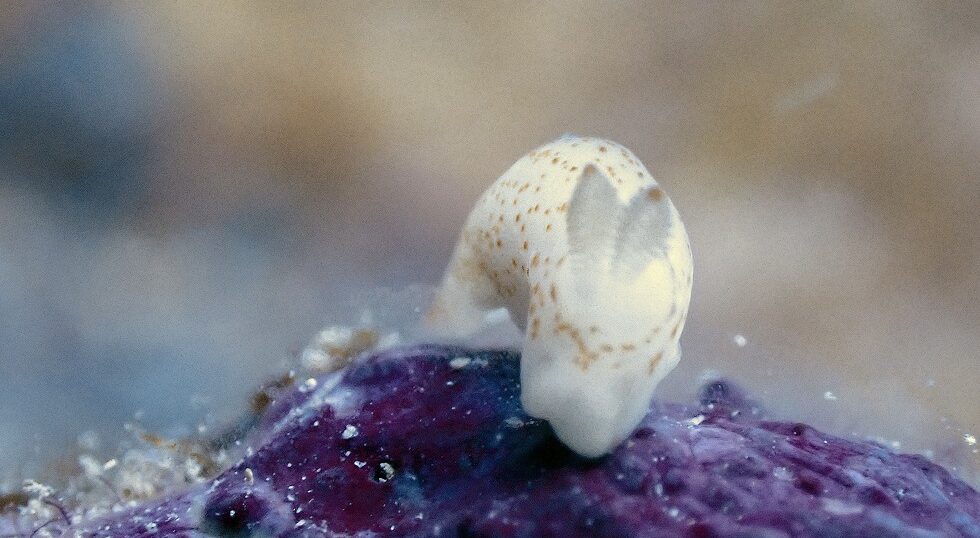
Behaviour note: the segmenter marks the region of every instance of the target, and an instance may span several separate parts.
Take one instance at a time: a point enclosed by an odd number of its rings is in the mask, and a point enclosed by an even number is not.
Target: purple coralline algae
[[[517,354],[422,346],[389,350],[358,361],[343,370],[297,383],[275,394],[242,442],[250,448],[238,462],[208,483],[66,529],[66,536],[431,536],[784,537],[901,537],[980,536],[980,493],[920,455],[898,454],[878,444],[830,436],[803,424],[770,420],[734,386],[721,380],[705,386],[698,406],[655,403],[637,430],[610,455],[593,461],[575,455],[557,440],[547,423],[529,418],[521,409]]]

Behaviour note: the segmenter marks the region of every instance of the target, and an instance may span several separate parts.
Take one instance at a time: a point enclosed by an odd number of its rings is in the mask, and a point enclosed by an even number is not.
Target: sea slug
[[[566,135],[523,156],[485,192],[469,215],[441,285],[427,315],[427,323],[439,335],[464,338],[478,330],[489,311],[505,308],[524,335],[521,364],[522,404],[529,415],[547,420],[562,441],[581,455],[596,457],[608,453],[629,435],[646,414],[656,386],[680,359],[679,339],[688,312],[693,276],[691,250],[683,223],[665,192],[631,150],[609,140]]]

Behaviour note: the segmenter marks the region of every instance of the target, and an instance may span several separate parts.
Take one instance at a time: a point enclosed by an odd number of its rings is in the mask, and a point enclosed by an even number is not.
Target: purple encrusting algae
[[[239,462],[206,484],[67,529],[66,535],[97,536],[443,536],[774,537],[791,536],[838,537],[980,537],[980,494],[939,466],[918,455],[898,454],[881,445],[831,436],[803,424],[770,420],[733,385],[719,380],[704,386],[699,406],[656,403],[633,435],[607,458],[583,459],[560,444],[546,423],[528,417],[520,408],[519,356],[506,352],[474,352],[444,347],[426,346],[389,350],[358,361],[344,369],[278,392],[243,442],[252,448]]]

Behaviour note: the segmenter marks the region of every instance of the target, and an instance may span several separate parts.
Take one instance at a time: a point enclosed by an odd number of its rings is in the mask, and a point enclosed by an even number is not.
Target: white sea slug
[[[623,146],[607,140],[566,135],[523,156],[484,193],[468,218],[445,275],[427,316],[428,325],[442,335],[462,338],[478,330],[489,311],[504,307],[525,334],[521,360],[521,400],[527,414],[547,420],[563,443],[582,455],[596,457],[610,452],[632,432],[648,410],[655,387],[680,359],[679,338],[686,320],[692,285],[692,257],[685,229],[671,201],[636,156]]]

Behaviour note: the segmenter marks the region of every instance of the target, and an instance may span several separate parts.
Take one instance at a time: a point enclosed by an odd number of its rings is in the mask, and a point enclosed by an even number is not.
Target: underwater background
[[[737,379],[777,414],[807,421],[833,433],[876,437],[904,451],[926,452],[977,483],[980,404],[980,9],[977,4],[831,3],[650,4],[569,2],[517,2],[447,6],[355,2],[330,4],[188,3],[63,5],[12,1],[0,13],[0,485],[36,473],[92,431],[110,445],[127,421],[173,436],[235,418],[259,382],[288,368],[316,330],[331,323],[358,323],[368,302],[393,324],[410,322],[403,287],[437,283],[466,214],[481,192],[519,156],[565,132],[609,137],[633,149],[670,193],[687,226],[695,256],[695,287],[681,364],[658,391],[664,398],[691,399],[706,369]]]

